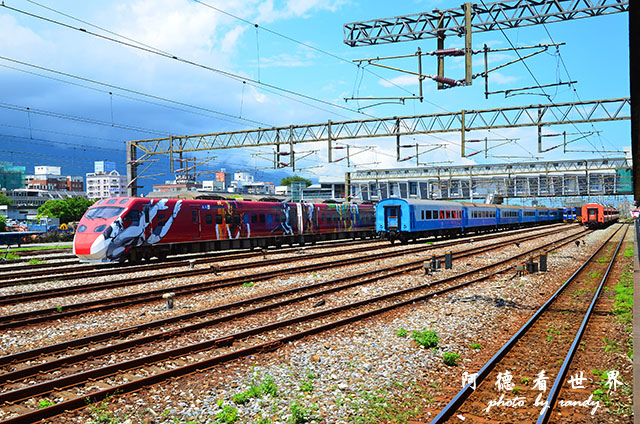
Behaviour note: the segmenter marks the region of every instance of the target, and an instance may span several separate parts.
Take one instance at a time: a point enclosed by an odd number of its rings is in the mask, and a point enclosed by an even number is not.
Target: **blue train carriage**
[[[567,207],[563,208],[563,222],[568,223],[575,222],[576,218],[576,208],[574,207]]]
[[[493,204],[463,202],[461,204],[463,207],[463,220],[462,224],[464,232],[480,232],[493,231],[497,229],[497,206]]]
[[[540,207],[538,210],[537,221],[544,224],[545,223],[558,222],[562,220],[562,211],[555,208],[544,207]]]
[[[521,225],[523,216],[522,212],[523,208],[522,206],[502,205],[498,205],[497,224],[499,228],[517,228]]]
[[[537,209],[539,209],[535,207],[521,206],[521,216],[520,223],[526,226],[534,225],[538,222],[537,215]]]
[[[463,208],[460,203],[443,201],[412,199],[389,198],[379,202],[376,207],[376,231],[381,238],[387,238],[392,242],[399,239],[402,243],[430,236],[438,236],[456,234],[462,232]]]

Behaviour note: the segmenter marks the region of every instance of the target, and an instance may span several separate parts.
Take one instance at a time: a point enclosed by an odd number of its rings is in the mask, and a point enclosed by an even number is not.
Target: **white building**
[[[87,197],[90,199],[99,199],[111,197],[123,197],[127,195],[127,179],[126,175],[121,175],[115,169],[107,173],[103,172],[86,174],[86,187]]]

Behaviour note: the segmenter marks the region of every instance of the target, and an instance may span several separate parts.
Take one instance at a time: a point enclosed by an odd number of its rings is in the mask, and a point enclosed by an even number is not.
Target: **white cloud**
[[[504,85],[511,84],[519,80],[519,78],[514,76],[509,75],[505,75],[499,72],[491,72],[489,75],[489,84],[493,84]]]
[[[315,11],[329,11],[334,12],[347,2],[344,0],[288,0],[286,6],[279,10],[274,7],[274,0],[266,0],[257,7],[258,13],[256,20],[260,23],[268,23],[283,19],[294,17],[308,17],[310,12]]]
[[[405,74],[400,76],[393,78],[385,80],[381,79],[379,80],[379,84],[385,87],[404,86],[418,86],[418,76],[414,75]]]

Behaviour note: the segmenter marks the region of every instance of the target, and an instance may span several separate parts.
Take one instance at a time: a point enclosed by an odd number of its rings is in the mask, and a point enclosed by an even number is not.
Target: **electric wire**
[[[537,78],[528,65],[522,57],[517,49],[503,29],[499,26],[498,28],[507,41],[514,50],[523,65],[527,70],[538,86],[542,86],[541,85]],[[543,87],[539,87],[544,94],[549,100],[553,104],[555,105],[555,103],[551,97],[547,94]],[[599,151],[588,138],[586,139],[589,143],[594,149],[594,150]],[[582,133],[575,123],[573,126],[578,132]],[[481,0],[482,6],[487,7],[483,0]]]
[[[570,82],[572,79],[567,66],[565,62],[558,46],[556,46],[556,50],[559,61],[562,65]],[[597,130],[594,123],[590,123],[592,128],[596,133],[601,142],[603,152],[605,150],[606,150],[602,140],[603,137],[600,135],[600,131]],[[549,37],[552,43],[556,43],[547,27],[543,21],[542,25],[545,31]],[[577,89],[574,84],[571,84],[571,88],[579,101],[582,102],[581,96],[579,94]],[[610,145],[615,149],[615,145],[609,140],[605,138]]]
[[[218,12],[238,20],[251,26],[255,26],[256,30],[259,29],[277,36],[312,50],[316,51],[354,66],[360,66],[353,62],[328,51],[319,48],[307,43],[302,42],[291,37],[255,23],[243,18],[200,0],[193,0],[193,1]],[[388,79],[387,79],[372,71],[367,69],[367,72],[387,82],[411,95],[415,95],[414,93]],[[427,100],[426,101],[431,104],[437,106],[439,106]]]
[[[247,81],[250,85],[265,87],[274,90],[274,94],[280,95],[282,92],[305,99],[313,101],[339,109],[371,117],[373,116],[348,107],[337,104],[272,84],[262,82],[236,74],[206,65],[168,53],[129,42],[124,41],[78,27],[59,21],[6,5],[3,0],[0,6],[21,14],[86,34],[119,44],[180,62],[203,69],[217,73],[226,77],[240,81]],[[291,100],[299,101],[290,97]]]
[[[259,121],[248,119],[207,108],[201,107],[178,101],[125,88],[72,74],[9,58],[0,55],[0,59],[7,61],[57,74],[110,88],[115,90],[119,90],[150,98],[199,110],[209,112],[214,114],[242,120],[256,124],[270,127],[274,125]],[[239,125],[249,126],[247,124],[225,119],[218,116],[214,116],[160,103],[108,91],[62,79],[22,69],[7,65],[0,64],[0,67],[2,67],[61,82],[71,85],[132,100],[176,110],[216,119]]]
[[[89,140],[104,141],[122,143],[126,142],[123,140],[119,140],[99,137],[93,136],[89,136],[65,132],[50,130],[46,130],[37,128],[33,128],[33,131],[38,132],[42,132],[73,137],[81,138]],[[10,124],[4,122],[0,122],[0,126],[8,127],[17,129],[26,130],[30,130],[31,128]]]
[[[66,149],[78,150],[85,151],[92,151],[97,149],[111,151],[121,153],[126,153],[126,149],[117,149],[98,146],[87,146],[83,147],[77,144],[66,142],[48,139],[30,137],[14,135],[10,134],[0,134],[0,137],[5,137],[16,138],[25,140],[29,140],[29,144],[33,144],[47,146],[51,147],[51,143],[56,144],[61,144],[67,146]],[[41,144],[39,141],[46,142]]]
[[[40,109],[37,109],[0,102],[0,108],[30,113],[34,113],[40,115],[86,123],[108,127],[113,127],[135,132],[139,132],[163,136],[169,136],[170,134],[166,132],[160,132],[155,130],[122,124],[113,124],[109,122],[100,120],[55,112],[48,111]]]

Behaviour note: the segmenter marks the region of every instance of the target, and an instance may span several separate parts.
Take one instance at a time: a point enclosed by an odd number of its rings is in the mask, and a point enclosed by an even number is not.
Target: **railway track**
[[[256,257],[265,255],[260,251],[245,252],[225,251],[182,255],[161,261],[154,261],[144,264],[101,263],[97,264],[81,263],[76,259],[66,262],[59,262],[52,264],[43,263],[26,265],[14,265],[0,266],[0,287],[31,284],[53,280],[61,281],[99,276],[121,274],[123,269],[131,273],[152,270],[189,266],[192,259],[197,265],[222,260],[226,261]],[[379,241],[342,241],[342,243],[335,242],[331,243],[341,246],[369,244],[380,245],[383,249],[389,245]],[[280,249],[276,251],[267,251],[268,255],[295,252],[302,248],[292,248]],[[310,251],[329,248],[331,244],[319,244],[314,246],[304,247],[304,251]]]
[[[180,296],[239,285],[250,282],[262,281],[285,275],[316,271],[324,269],[350,265],[397,256],[424,252],[432,250],[434,246],[420,246],[398,251],[394,250],[385,252],[298,266],[233,277],[216,279],[174,287],[160,289],[80,303],[75,303],[26,312],[0,316],[0,329],[12,328],[55,320],[95,311],[126,307],[141,303],[160,300],[164,294],[170,291]],[[162,278],[183,277],[198,275],[211,275],[211,269],[193,269],[173,273],[126,279],[110,282],[91,283],[86,285],[59,289],[43,290],[35,293],[0,296],[0,305],[31,301],[44,298],[83,293],[91,291],[129,286],[155,281]],[[547,232],[524,235],[520,240],[526,240],[563,232],[563,228],[555,228]],[[258,266],[278,265],[284,262],[300,262],[302,257],[293,257],[285,260],[281,259],[260,262]],[[243,263],[218,267],[217,273],[247,269],[248,265]],[[307,257],[303,259],[314,259],[335,256],[336,252],[325,252],[321,256]],[[435,246],[439,248],[460,244],[458,240]],[[494,249],[514,241],[510,241],[493,243]],[[485,248],[481,247],[469,250],[475,253]],[[364,250],[355,248],[350,254]],[[489,240],[496,236],[484,236]]]
[[[65,343],[0,359],[2,367],[15,367],[14,371],[8,371],[0,377],[4,385],[0,403],[21,403],[44,396],[63,398],[48,408],[32,411],[8,419],[2,423],[26,422],[50,417],[85,405],[85,398],[96,401],[115,393],[125,393],[175,377],[211,367],[217,364],[266,350],[272,350],[285,343],[439,295],[491,278],[494,274],[513,270],[514,262],[543,249],[556,249],[571,242],[588,232],[580,232],[517,254],[502,261],[454,276],[412,287],[406,287],[367,299],[297,316],[267,321],[258,314],[291,304],[315,298],[380,279],[389,279],[422,268],[422,260],[411,262],[319,284],[315,287],[300,287],[297,295],[272,304],[262,304],[257,302],[284,296],[284,292],[261,299],[249,299],[244,302],[259,303],[249,310],[247,303],[220,306],[210,311],[199,311],[200,316],[213,312],[219,313],[232,307],[240,310],[205,321],[193,323],[180,329],[175,328],[117,343],[111,343],[95,349],[83,349],[74,356],[61,356],[26,370],[17,362],[37,358],[36,363],[46,359],[40,356],[110,339],[117,333],[123,336],[129,329]],[[169,341],[183,333],[191,334],[188,340],[201,338],[197,332],[206,327],[218,327],[237,320],[236,327],[220,329],[220,334],[195,343],[177,346]],[[69,363],[73,371],[77,363],[82,363],[80,373],[72,371],[61,377],[58,371],[47,378],[47,374]],[[99,359],[115,352],[124,352],[125,359],[117,363],[100,363]],[[170,346],[174,348],[154,353],[144,348],[145,344],[155,346]],[[464,254],[477,254],[480,248],[467,249]],[[247,317],[253,317],[253,327],[247,329]],[[129,356],[135,345],[138,357]],[[464,252],[457,252],[455,257],[460,257]],[[296,307],[297,312],[308,308]],[[513,244],[512,239],[502,244]]]
[[[627,224],[618,243],[612,240],[621,231],[621,225],[598,249],[545,303],[475,375],[468,383],[440,412],[430,423],[437,424],[448,422],[457,423],[468,420],[472,422],[502,422],[507,419],[511,422],[535,422],[541,424],[550,422],[561,388],[566,385],[568,372],[597,301],[608,278],[628,229]],[[601,404],[590,396],[577,402],[583,407],[587,406],[593,416]],[[521,394],[523,382],[537,382],[526,392]],[[552,387],[547,393],[547,385]]]
[[[85,264],[76,261],[75,256],[70,255],[71,260],[63,262],[13,265],[16,261],[24,262],[28,259],[7,262],[7,266],[0,263],[0,287],[8,287],[18,285],[25,285],[54,280],[62,281],[99,276],[119,274],[125,268],[130,273],[187,266],[191,260],[195,260],[197,265],[215,261],[225,261],[264,256],[261,251],[242,252],[228,251],[191,254],[171,257],[163,261],[154,261],[144,264],[128,264],[113,263]],[[319,243],[312,246],[286,248],[268,251],[267,255],[292,253],[302,249],[309,251],[324,249],[333,245],[341,246],[373,244],[382,249],[391,247],[388,242],[365,240],[352,241],[338,240]],[[532,227],[522,230],[517,230],[511,233],[531,231]],[[564,224],[556,224],[545,227],[550,228],[561,226]],[[489,236],[475,236],[479,240]],[[47,257],[42,260],[54,259]]]

